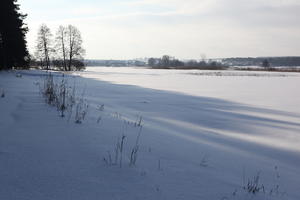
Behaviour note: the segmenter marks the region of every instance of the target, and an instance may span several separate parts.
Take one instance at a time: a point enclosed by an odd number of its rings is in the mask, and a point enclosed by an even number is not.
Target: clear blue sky
[[[32,53],[36,37],[38,26],[43,23],[49,26],[54,34],[59,25],[73,24],[81,30],[84,42],[84,46],[87,52],[86,58],[123,59],[146,57],[156,57],[167,54],[181,58],[200,58],[200,54],[206,54],[207,58],[220,57],[245,56],[271,56],[300,55],[300,0],[295,0],[19,0],[22,11],[28,14],[27,22],[30,29],[28,36],[29,47]]]

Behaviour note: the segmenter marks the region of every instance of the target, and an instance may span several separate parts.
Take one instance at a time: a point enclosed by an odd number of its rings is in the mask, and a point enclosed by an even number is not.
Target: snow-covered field
[[[67,76],[69,87],[76,87],[77,97],[83,95],[89,105],[87,115],[82,124],[74,124],[74,111],[61,118],[55,108],[46,104],[40,92],[43,82],[45,72],[37,71],[21,71],[22,77],[16,77],[16,72],[0,72],[0,96],[0,118],[0,199],[10,200],[37,199],[53,200],[136,199],[196,199],[215,200],[235,199],[239,200],[250,199],[258,200],[263,199],[300,199],[300,95],[299,91],[300,75],[295,73],[219,71],[175,70],[161,70],[126,68],[92,67],[86,71]],[[124,134],[121,167],[119,154],[117,166],[114,164],[116,144],[121,141]],[[137,160],[135,166],[129,166],[129,161],[138,137]],[[62,76],[55,73],[55,80],[60,81]],[[142,118],[141,128],[138,122]]]

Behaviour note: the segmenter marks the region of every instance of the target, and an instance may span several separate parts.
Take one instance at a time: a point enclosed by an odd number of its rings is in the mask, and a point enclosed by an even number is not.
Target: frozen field
[[[276,199],[296,200],[300,199],[300,95],[299,91],[300,75],[293,73],[259,72],[175,70],[158,70],[131,68],[89,67],[87,71],[65,76],[71,88],[75,86],[78,98],[82,93],[89,105],[86,117],[82,124],[74,124],[74,111],[67,113],[65,118],[61,118],[55,108],[46,104],[40,92],[45,72],[37,71],[21,71],[22,77],[16,77],[16,72],[0,72],[0,93],[6,94],[0,100],[0,199],[19,200],[57,199],[62,200],[86,200],[107,199],[120,200],[149,199],[225,200],[230,199],[243,200],[252,199],[257,200]],[[120,140],[124,134],[122,159],[117,165],[109,161],[111,156],[114,161],[116,144]],[[130,158],[138,137],[137,160],[135,166],[129,166]],[[61,74],[55,74],[55,81],[61,81]],[[142,118],[141,127],[138,121]]]
[[[262,106],[265,108],[271,108],[278,110],[296,112],[300,113],[300,96],[297,92],[299,85],[300,73],[261,72],[227,71],[210,71],[188,70],[174,70],[129,68],[125,67],[121,68],[111,67],[88,67],[86,72],[82,74],[84,77],[113,82],[111,83],[134,85],[147,88],[169,91],[195,96],[204,97],[212,97],[255,106]]]

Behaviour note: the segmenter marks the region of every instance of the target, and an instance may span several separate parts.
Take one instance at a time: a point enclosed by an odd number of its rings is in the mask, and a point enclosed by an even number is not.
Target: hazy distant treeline
[[[272,67],[285,66],[289,67],[300,66],[300,57],[274,57],[242,58],[235,58],[215,59],[209,60],[204,58],[200,60],[180,60],[170,56],[165,55],[160,58],[147,58],[136,60],[85,60],[84,62],[86,66],[111,66],[116,67],[133,66],[137,66],[144,67],[148,66],[152,68],[158,68],[173,69],[171,68],[180,69],[225,69],[231,66],[260,66],[264,68],[272,69]]]
[[[147,62],[138,60],[95,60],[87,59],[83,61],[86,66],[100,66],[117,67],[134,66],[147,66]]]
[[[222,63],[229,66],[262,66],[262,63],[266,60],[269,62],[271,67],[290,66],[288,67],[300,66],[300,57],[259,57],[255,58],[250,57],[246,58],[228,58],[222,59]]]
[[[216,70],[225,69],[227,68],[223,63],[215,61],[208,61],[204,60],[198,61],[196,60],[182,61],[173,57],[166,55],[165,55],[160,58],[149,58],[148,61],[148,66],[152,67],[153,68],[172,69],[201,69]]]

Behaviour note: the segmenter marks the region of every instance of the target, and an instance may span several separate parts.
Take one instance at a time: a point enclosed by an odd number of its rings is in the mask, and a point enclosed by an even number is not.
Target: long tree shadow
[[[148,112],[153,116],[157,115],[157,116],[195,123],[204,127],[215,128],[231,131],[252,130],[254,125],[263,127],[288,129],[292,131],[300,131],[300,114],[251,106],[226,100],[216,98],[195,96],[174,92],[158,90],[129,85],[123,85],[111,83],[105,81],[95,80],[91,82],[92,79],[80,78],[83,80],[83,84],[92,95],[95,102],[102,99],[108,100],[108,102],[115,102],[124,109],[134,113],[144,113],[146,117]],[[293,118],[293,121],[286,120],[285,118]],[[101,84],[101,86],[97,86],[97,84]]]

